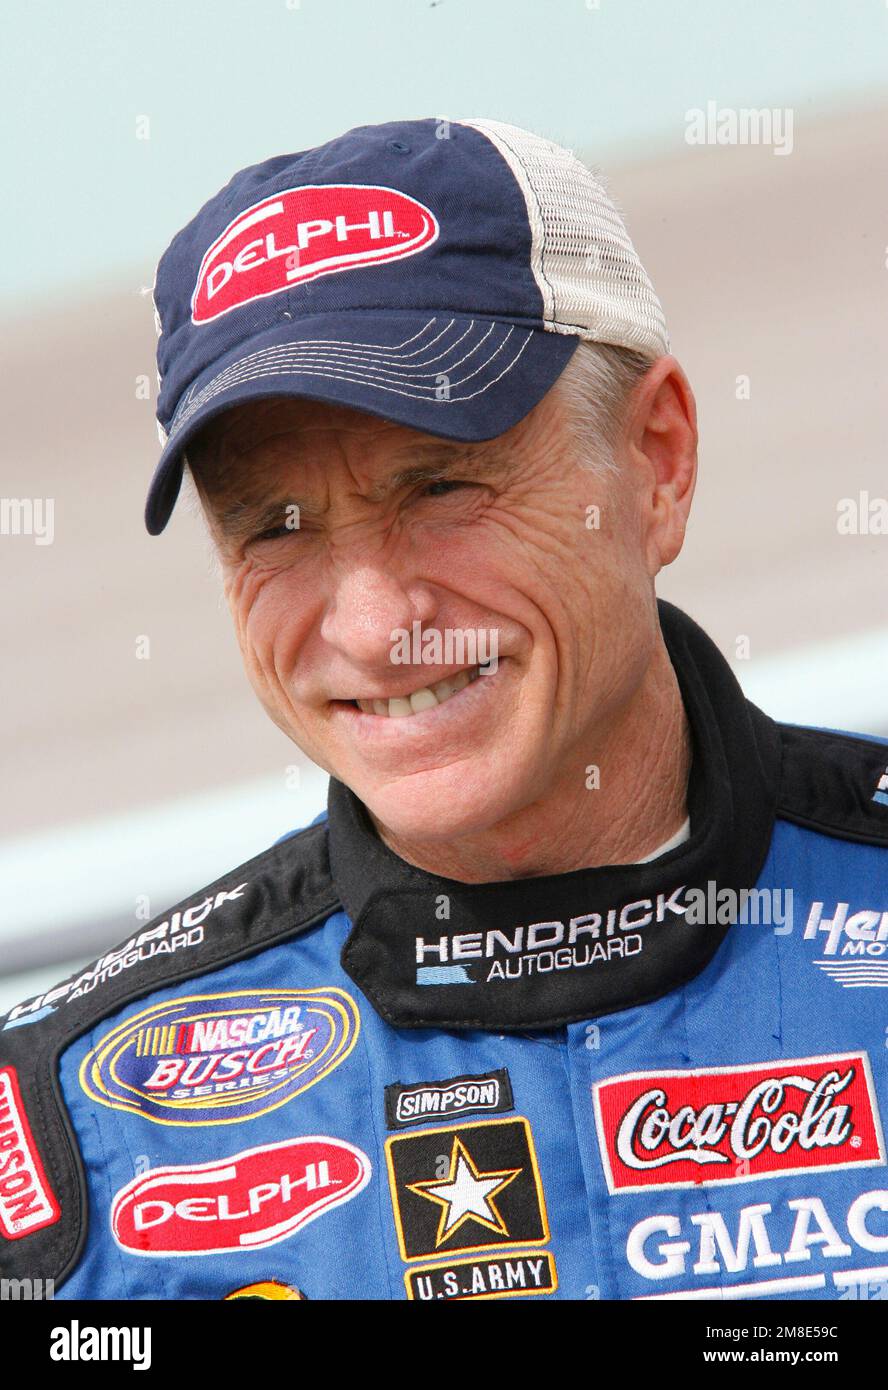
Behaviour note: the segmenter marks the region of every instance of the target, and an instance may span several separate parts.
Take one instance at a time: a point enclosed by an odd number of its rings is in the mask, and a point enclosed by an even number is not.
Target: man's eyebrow
[[[298,516],[308,512],[308,508],[297,503],[290,497],[253,500],[238,498],[214,510],[214,521],[222,535],[230,542],[234,543],[254,538],[265,531],[285,525],[293,514],[288,508],[299,506]]]
[[[409,451],[409,461],[377,482],[368,490],[367,499],[373,502],[381,501],[394,492],[421,482],[446,478],[457,471],[463,478],[503,475],[513,471],[515,460],[503,455],[495,457],[489,452],[470,447],[456,448],[452,445],[424,446]],[[265,531],[285,525],[290,515],[288,508],[297,506],[300,517],[319,516],[322,510],[307,500],[300,500],[290,495],[275,497],[237,497],[214,508],[216,525],[227,540],[234,543],[255,537]]]
[[[456,471],[464,478],[491,477],[503,475],[513,471],[516,462],[507,455],[494,456],[490,450],[480,450],[475,446],[456,447],[452,445],[430,446],[410,450],[410,461],[400,468],[396,469],[372,488],[369,495],[374,500],[380,500],[391,492],[430,479],[445,478]]]

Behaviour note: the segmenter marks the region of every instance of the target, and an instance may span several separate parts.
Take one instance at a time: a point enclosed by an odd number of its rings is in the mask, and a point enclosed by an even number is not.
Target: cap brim
[[[184,453],[189,442],[211,419],[236,405],[273,396],[291,396],[342,405],[439,437],[476,443],[505,433],[535,407],[563,371],[578,344],[578,337],[497,320],[439,314],[352,312],[290,321],[247,341],[196,379],[177,407],[148,495],[145,517],[148,533],[159,534],[169,521],[181,485]]]

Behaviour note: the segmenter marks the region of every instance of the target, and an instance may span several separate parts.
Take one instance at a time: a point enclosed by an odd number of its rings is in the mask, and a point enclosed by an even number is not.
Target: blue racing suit
[[[388,851],[356,796],[334,779],[326,818],[291,836],[147,926],[86,970],[0,1019],[0,1274],[54,1280],[57,1298],[560,1299],[737,1298],[827,1299],[872,1296],[888,1282],[888,1183],[881,1118],[886,1109],[888,942],[888,743],[775,723],[746,701],[715,645],[681,612],[661,602],[661,623],[691,726],[690,839],[649,863],[588,868],[553,877],[470,885],[422,872]]]

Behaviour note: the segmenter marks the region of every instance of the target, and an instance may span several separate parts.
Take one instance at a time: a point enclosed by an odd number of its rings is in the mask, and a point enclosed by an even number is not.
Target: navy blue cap
[[[551,387],[576,349],[578,335],[640,346],[641,331],[601,295],[602,261],[587,208],[588,246],[558,244],[559,209],[541,206],[528,153],[539,148],[572,161],[567,187],[575,169],[593,178],[567,151],[497,122],[449,122],[427,119],[357,128],[315,149],[277,157],[242,170],[176,236],[158,264],[154,292],[158,324],[158,423],[164,448],[148,493],[145,524],[152,535],[164,530],[178,495],[188,443],[212,418],[245,401],[285,395],[344,405],[438,436],[467,442],[494,438],[522,419]],[[625,281],[625,269],[616,264],[605,273]],[[593,183],[595,210],[606,195]]]

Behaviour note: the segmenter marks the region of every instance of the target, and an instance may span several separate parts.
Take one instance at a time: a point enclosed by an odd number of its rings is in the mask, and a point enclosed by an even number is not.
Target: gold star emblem
[[[454,1137],[451,1155],[449,1177],[445,1180],[428,1180],[407,1185],[409,1190],[422,1197],[440,1204],[441,1211],[436,1238],[436,1249],[467,1221],[475,1221],[480,1225],[501,1235],[508,1236],[508,1230],[494,1200],[521,1172],[520,1168],[487,1172],[479,1172],[467,1149],[458,1137]]]

